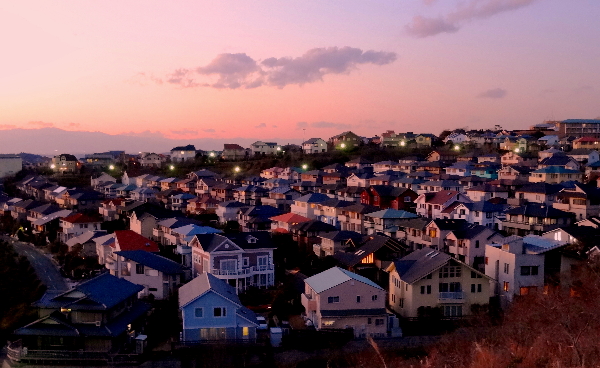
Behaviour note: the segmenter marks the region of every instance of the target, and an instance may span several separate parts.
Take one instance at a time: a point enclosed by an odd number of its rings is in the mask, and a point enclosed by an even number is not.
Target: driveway
[[[49,257],[32,245],[11,238],[3,235],[2,239],[7,241],[12,244],[16,252],[21,255],[26,256],[36,273],[41,282],[46,285],[49,290],[68,290],[65,280],[60,273],[57,267]]]

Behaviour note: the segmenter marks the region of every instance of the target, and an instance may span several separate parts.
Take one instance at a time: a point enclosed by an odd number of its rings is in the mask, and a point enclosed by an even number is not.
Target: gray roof
[[[320,293],[346,282],[346,281],[353,280],[358,281],[378,289],[382,289],[382,288],[369,279],[338,267],[334,267],[327,270],[306,279],[305,278],[305,283],[309,285],[316,293]]]
[[[440,268],[453,259],[450,255],[428,248],[422,248],[424,249],[417,250],[398,260],[394,261],[395,268],[399,275],[401,280],[407,283],[411,284],[415,282]]]
[[[120,251],[115,253],[130,260],[166,274],[179,274],[184,272],[185,268],[178,263],[164,257],[142,250],[134,250],[130,251]]]
[[[397,219],[414,218],[419,217],[415,214],[402,210],[398,210],[389,208],[387,209],[378,211],[366,214],[369,217],[385,219]]]
[[[241,307],[241,303],[236,293],[235,288],[222,280],[221,280],[209,273],[202,273],[192,280],[179,288],[179,304],[180,308],[185,306],[205,293],[211,290]]]

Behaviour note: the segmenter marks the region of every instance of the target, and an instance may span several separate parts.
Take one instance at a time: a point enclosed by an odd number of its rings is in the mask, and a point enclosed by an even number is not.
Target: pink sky
[[[0,83],[0,129],[53,126],[69,130],[101,131],[109,134],[155,132],[171,138],[250,137],[301,141],[304,127],[307,137],[327,137],[347,129],[369,137],[387,130],[439,133],[442,129],[459,127],[486,128],[499,124],[508,128],[522,128],[548,119],[593,118],[600,116],[600,72],[600,27],[596,26],[600,13],[600,3],[595,0],[407,0],[355,1],[351,0],[311,1],[219,1],[104,1],[6,2],[0,10],[0,36],[2,48]]]

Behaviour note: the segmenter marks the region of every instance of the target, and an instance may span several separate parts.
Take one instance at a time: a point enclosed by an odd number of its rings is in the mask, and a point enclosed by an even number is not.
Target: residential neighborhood
[[[539,295],[581,295],[581,268],[598,261],[600,233],[600,165],[597,147],[588,145],[585,133],[568,128],[579,121],[571,119],[525,130],[445,131],[443,135],[385,132],[375,137],[362,137],[349,130],[331,137],[310,138],[299,146],[257,141],[247,148],[228,142],[221,151],[201,151],[191,144],[175,147],[167,153],[105,153],[79,158],[66,152],[49,159],[45,168],[25,169],[11,156],[2,157],[1,229],[8,242],[50,260],[50,267],[61,276],[59,285],[35,268],[45,291],[30,305],[33,318],[9,332],[8,359],[18,364],[142,362],[157,347],[173,352],[215,344],[296,349],[294,342],[309,332],[325,338],[398,343],[431,330],[432,323],[453,331],[484,315],[497,316],[509,311],[515,303]],[[580,148],[561,143],[571,136]],[[170,323],[157,334],[161,321]],[[585,122],[600,127],[600,119]],[[286,160],[293,165],[271,166]]]

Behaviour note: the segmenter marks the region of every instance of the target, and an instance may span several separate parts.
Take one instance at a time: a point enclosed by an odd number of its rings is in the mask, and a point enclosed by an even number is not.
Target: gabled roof
[[[229,300],[236,305],[241,306],[241,303],[234,287],[221,280],[209,273],[202,273],[192,280],[179,288],[179,305],[181,309],[204,294],[208,291],[213,291],[219,295]]]
[[[373,287],[380,290],[384,290],[372,281],[364,277],[349,271],[336,267],[334,267],[329,269],[304,280],[317,294],[327,290],[351,280],[357,281]]]
[[[115,239],[119,246],[121,250],[141,250],[149,252],[159,252],[158,245],[153,241],[131,230],[118,230],[114,232]],[[116,244],[112,246],[116,248]]]
[[[71,223],[98,223],[102,221],[100,220],[81,213],[76,213],[64,218],[63,217],[63,221]]]
[[[411,284],[417,281],[447,264],[453,258],[449,255],[429,248],[422,248],[424,249],[417,250],[398,260],[394,261],[394,265],[402,281]]]
[[[336,231],[337,229],[336,227],[330,224],[317,220],[312,220],[300,223],[292,225],[292,229],[295,231],[312,232],[323,232]]]
[[[564,167],[560,166],[547,166],[547,167],[536,170],[531,173],[535,173],[556,174],[580,174],[580,171],[576,170],[568,169]]]
[[[96,230],[94,231],[87,231],[80,235],[67,240],[66,244],[70,247],[74,246],[76,244],[84,244],[94,239],[107,234],[106,231],[102,230]]]
[[[460,193],[457,191],[445,190],[444,190],[434,193],[426,193],[424,194],[425,198],[425,202],[429,204],[440,204],[440,205],[445,203],[452,198]]]
[[[534,193],[538,193],[542,194],[551,195],[556,193],[563,189],[563,186],[556,184],[550,184],[543,182],[533,183],[522,187],[516,190],[516,192]]]
[[[223,234],[199,234],[194,236],[199,242],[204,250],[207,252],[211,252],[217,249],[221,245],[227,241],[230,241],[240,248],[245,249],[273,249],[277,247],[272,242],[269,232],[258,231],[256,232],[246,232]]]
[[[182,146],[178,146],[171,149],[171,152],[180,151],[196,151],[196,150],[195,146],[190,144],[191,145]]]
[[[385,247],[392,252],[397,254],[406,250],[406,246],[394,239],[385,235],[378,234],[374,234],[348,240],[347,245],[351,245],[346,249],[338,251],[334,254],[334,258],[344,265],[350,267],[352,267],[359,263],[365,258],[370,255]]]
[[[303,145],[306,144],[313,144],[320,140],[323,140],[320,138],[310,138],[310,139],[302,143]]]
[[[291,213],[285,213],[287,214],[283,214],[269,218],[274,221],[283,222],[287,223],[292,224],[310,221],[310,219],[306,217],[297,214]]]
[[[366,214],[369,217],[385,219],[399,219],[414,218],[419,217],[415,214],[402,210],[398,210],[389,208],[389,209],[382,210]]]
[[[505,211],[506,214],[513,215],[523,215],[528,217],[545,218],[567,218],[576,216],[573,213],[560,210],[553,207],[537,203],[528,203],[528,204],[518,207],[513,208]]]
[[[299,202],[314,203],[318,203],[323,202],[330,199],[327,195],[319,193],[310,193],[296,199],[294,200]]]
[[[489,230],[489,228],[485,226],[481,225],[477,225],[468,223],[463,227],[459,229],[450,231],[459,239],[471,239],[477,236],[483,232]],[[491,236],[497,233],[495,231]]]
[[[178,263],[164,257],[142,250],[132,250],[130,251],[120,251],[115,253],[125,258],[153,269],[166,274],[182,274],[186,268]]]
[[[239,145],[237,144],[224,144],[224,150],[244,150],[245,152],[245,149]]]

